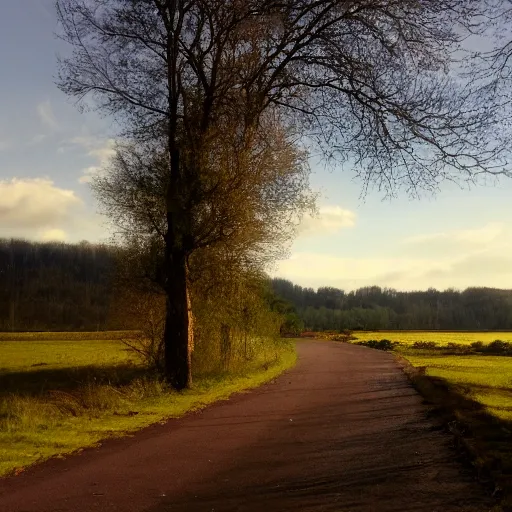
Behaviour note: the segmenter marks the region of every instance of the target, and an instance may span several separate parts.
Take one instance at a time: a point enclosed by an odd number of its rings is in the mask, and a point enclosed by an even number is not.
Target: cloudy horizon
[[[318,215],[304,219],[288,259],[278,263],[272,273],[306,287],[334,286],[348,290],[361,286],[376,285],[405,290],[478,286],[512,288],[512,181],[508,180],[466,189],[446,183],[437,195],[414,201],[401,194],[393,200],[383,200],[382,195],[372,190],[361,199],[361,183],[354,181],[350,168],[329,170],[313,161],[312,187],[319,192]],[[56,54],[64,50],[63,43],[54,38],[56,23],[52,0],[35,0],[23,5],[15,0],[4,0],[0,22],[0,60],[3,66],[0,107],[4,114],[0,122],[0,237],[75,242],[86,240],[93,242],[106,241],[109,236],[105,219],[99,215],[88,184],[91,178],[108,160],[114,151],[115,125],[93,112],[81,113],[55,86]]]

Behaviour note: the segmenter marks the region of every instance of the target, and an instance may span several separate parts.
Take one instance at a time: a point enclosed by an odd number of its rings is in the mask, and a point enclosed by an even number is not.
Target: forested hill
[[[124,257],[119,247],[82,242],[77,244],[70,244],[55,242],[33,242],[16,239],[0,239],[0,331],[95,331],[140,328],[144,320],[135,310],[140,306],[135,297],[139,297],[140,290],[136,287],[132,288],[122,272],[118,274],[117,262]],[[287,325],[295,334],[300,330],[290,304],[275,299],[268,285],[262,292],[262,299],[270,311],[289,316]],[[226,306],[217,304],[218,309]]]
[[[45,330],[100,330],[117,327],[110,318],[112,288],[111,283],[114,267],[114,254],[112,249],[106,246],[94,245],[85,242],[75,245],[59,243],[37,243],[20,240],[0,240],[0,331]]]
[[[90,244],[37,243],[18,240],[0,240],[0,331],[47,330],[102,330],[128,327],[127,320],[118,314],[113,281],[115,266],[114,248]],[[463,291],[450,290],[440,291],[430,289],[426,291],[404,292],[373,286],[349,292],[329,287],[322,287],[316,291],[311,288],[304,288],[284,279],[272,279],[275,294],[293,305],[307,330],[355,329],[406,329],[489,330],[512,329],[512,291],[487,288],[469,288]]]
[[[330,287],[323,287],[316,290],[296,285],[287,280],[277,278],[272,280],[273,289],[278,296],[294,305],[307,330],[373,329],[422,329],[467,330],[491,330],[512,329],[512,290],[504,290],[489,288],[469,288],[463,291],[451,289],[440,291],[433,289],[422,291],[405,292],[374,286],[361,288],[350,292]]]

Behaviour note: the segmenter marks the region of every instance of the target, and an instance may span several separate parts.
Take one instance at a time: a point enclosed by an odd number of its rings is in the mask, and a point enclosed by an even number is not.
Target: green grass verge
[[[131,354],[119,341],[81,338],[81,341],[58,340],[51,332],[50,342],[39,339],[28,342],[14,341],[0,341],[0,475],[16,473],[33,464],[55,456],[60,457],[86,447],[97,445],[102,440],[127,434],[160,421],[181,416],[188,412],[200,409],[214,402],[227,399],[233,394],[253,388],[271,380],[295,364],[296,354],[292,344],[279,348],[278,358],[270,362],[256,359],[238,372],[197,376],[191,389],[179,393],[169,389],[167,385],[133,361]]]
[[[496,418],[512,422],[512,357],[472,355],[449,355],[437,354],[433,351],[407,350],[398,351],[415,367],[424,368],[425,375],[439,380],[443,380],[460,393],[483,406],[485,411]]]

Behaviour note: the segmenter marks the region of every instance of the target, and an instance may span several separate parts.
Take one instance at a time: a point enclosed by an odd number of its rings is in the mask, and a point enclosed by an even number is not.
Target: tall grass
[[[106,331],[84,332],[64,332],[56,331],[40,332],[0,332],[0,343],[7,341],[42,341],[46,342],[51,341],[60,341],[65,340],[70,341],[99,340],[119,340],[134,331]]]

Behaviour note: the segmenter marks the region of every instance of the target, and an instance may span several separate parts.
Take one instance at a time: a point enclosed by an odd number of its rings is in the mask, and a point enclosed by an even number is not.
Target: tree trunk
[[[175,135],[176,129],[175,122],[170,122],[168,134],[169,150],[169,182],[167,190],[167,232],[165,238],[164,261],[164,267],[166,299],[166,316],[164,334],[164,349],[165,375],[168,382],[177,390],[181,390],[191,386],[192,382],[191,363],[191,353],[193,346],[193,330],[192,313],[188,283],[188,275],[187,252],[184,244],[189,232],[189,220],[183,206],[183,190],[180,163],[180,153],[175,143]]]
[[[168,381],[177,391],[191,386],[192,381],[191,370],[191,352],[193,340],[192,321],[192,315],[188,290],[187,267],[185,254],[173,252],[165,263],[168,276],[166,290],[167,295],[166,308],[166,320],[164,334],[165,360],[165,373]]]

